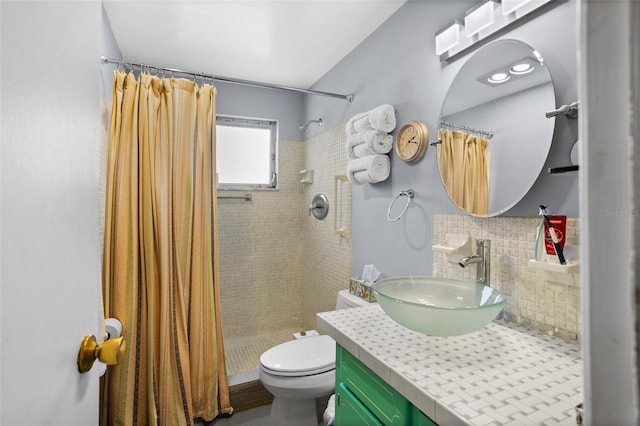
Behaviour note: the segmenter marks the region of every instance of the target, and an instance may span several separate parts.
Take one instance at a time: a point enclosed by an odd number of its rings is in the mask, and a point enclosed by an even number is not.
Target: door
[[[1,243],[0,302],[1,374],[0,425],[98,425],[99,369],[95,365],[89,373],[79,374],[76,359],[82,338],[88,334],[101,335],[99,196],[99,119],[101,2],[38,2],[0,2],[0,51],[2,68],[0,74],[1,201],[0,208]]]

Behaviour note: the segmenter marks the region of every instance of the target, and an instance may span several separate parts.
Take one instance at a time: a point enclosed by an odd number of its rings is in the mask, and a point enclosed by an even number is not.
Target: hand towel
[[[353,126],[354,130],[357,132],[363,133],[368,130],[372,130],[373,128],[370,122],[370,119],[368,113],[364,113],[363,115],[355,120],[354,119]]]
[[[347,136],[351,136],[354,132],[364,132],[368,130],[377,130],[386,133],[390,133],[395,129],[396,125],[395,111],[392,105],[384,104],[365,112],[356,114],[348,120],[345,129]]]
[[[370,126],[374,129],[388,133],[392,132],[395,128],[396,124],[395,111],[392,105],[385,104],[377,107],[368,112],[367,115],[369,119]]]
[[[390,171],[390,161],[388,156],[384,155],[371,155],[364,157],[355,159],[348,162],[346,173],[349,180],[352,184],[377,183],[385,180],[389,177]]]
[[[354,122],[365,116],[366,116],[367,113],[358,113],[349,119],[345,127],[345,131],[347,136],[348,137],[352,136],[356,131],[354,127]]]
[[[357,132],[347,137],[346,146],[347,159],[351,160],[357,158],[362,157],[362,149],[359,150],[360,155],[356,153],[356,147],[365,147],[362,133]],[[367,153],[369,154],[364,155],[371,155],[371,153]]]
[[[393,142],[393,136],[376,130],[369,130],[363,133],[356,132],[347,138],[346,147],[347,158],[350,160],[372,155],[387,154],[391,151]]]
[[[372,154],[386,154],[390,152],[392,148],[393,144],[393,136],[387,133],[381,131],[375,130],[369,130],[363,134],[362,138],[366,146],[368,147]]]

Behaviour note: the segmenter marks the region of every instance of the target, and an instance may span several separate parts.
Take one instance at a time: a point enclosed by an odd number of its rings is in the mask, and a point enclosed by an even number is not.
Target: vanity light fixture
[[[449,24],[448,26],[437,32],[435,36],[436,48],[436,54],[440,55],[452,49],[460,44],[460,34],[464,26],[461,21],[456,19],[453,23]]]
[[[514,12],[528,4],[532,2],[532,0],[502,0],[502,14],[505,16],[509,15]]]
[[[487,1],[470,9],[465,13],[464,22],[466,37],[472,37],[476,34],[489,27],[494,24],[494,15],[496,4],[493,0],[487,0]]]
[[[466,11],[463,22],[457,19],[435,34],[436,52],[442,62],[447,62],[480,44],[489,37],[504,33],[508,27],[513,27],[517,24],[526,21],[524,18],[541,13],[564,2],[560,0],[480,0],[477,5]],[[459,35],[464,29],[465,37]]]

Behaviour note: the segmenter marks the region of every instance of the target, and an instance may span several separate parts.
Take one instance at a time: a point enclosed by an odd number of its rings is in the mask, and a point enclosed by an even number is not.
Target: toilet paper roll
[[[121,336],[123,327],[121,323],[118,319],[114,318],[109,318],[105,320],[105,328],[108,335],[108,339],[112,338],[116,338]]]

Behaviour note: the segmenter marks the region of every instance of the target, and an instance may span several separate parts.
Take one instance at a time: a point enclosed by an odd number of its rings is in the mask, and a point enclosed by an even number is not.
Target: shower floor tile
[[[301,331],[302,327],[280,330],[271,333],[248,337],[234,338],[224,337],[225,353],[227,372],[228,377],[238,374],[256,370],[258,369],[260,356],[267,350],[281,343],[288,341],[293,340],[293,333]]]

